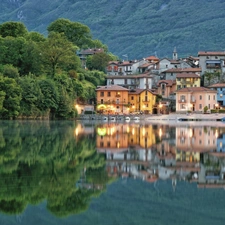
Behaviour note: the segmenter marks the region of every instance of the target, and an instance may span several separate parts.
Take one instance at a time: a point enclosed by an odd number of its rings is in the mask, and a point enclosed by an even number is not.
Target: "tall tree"
[[[88,69],[93,70],[99,70],[104,72],[106,67],[108,63],[111,59],[111,58],[108,54],[103,52],[104,53],[98,53],[88,57],[87,60],[86,64],[88,68]]]
[[[5,97],[3,101],[3,106],[1,111],[0,112],[0,117],[9,119],[10,118],[15,118],[19,115],[20,107],[21,93],[21,89],[14,79],[6,77],[0,77],[0,90],[4,92],[5,93]]]
[[[0,35],[3,37],[11,36],[12,37],[25,37],[28,33],[28,31],[24,24],[20,22],[6,22],[0,25]]]
[[[74,45],[69,41],[67,39],[65,35],[60,33],[51,32],[48,37],[46,41],[40,43],[40,47],[42,59],[45,65],[49,68],[50,74],[54,77],[56,73],[56,69],[67,65],[71,65],[74,61],[74,57],[76,53],[77,47]]]
[[[67,19],[60,18],[50,24],[47,29],[49,33],[50,32],[56,32],[65,34],[68,40],[72,42],[80,48],[87,43],[89,43],[92,38],[91,32],[88,26],[78,22],[71,22],[71,21]]]

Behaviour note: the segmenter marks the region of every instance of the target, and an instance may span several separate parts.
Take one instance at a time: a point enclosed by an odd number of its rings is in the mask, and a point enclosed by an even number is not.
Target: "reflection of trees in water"
[[[76,125],[72,122],[48,122],[44,121],[30,122],[6,121],[8,122],[0,122],[0,210],[6,213],[13,214],[22,213],[28,204],[37,204],[41,202],[45,199],[47,200],[47,208],[54,214],[60,216],[65,216],[74,213],[78,213],[87,209],[89,203],[92,196],[96,196],[96,193],[100,193],[105,189],[89,189],[76,186],[77,181],[80,179],[81,171],[88,171],[87,181],[89,180],[94,184],[100,180],[97,180],[98,174],[103,174],[105,160],[103,156],[96,153],[94,139],[88,139],[83,136],[78,140],[75,140],[73,133]],[[109,181],[106,175],[100,184],[104,186]]]

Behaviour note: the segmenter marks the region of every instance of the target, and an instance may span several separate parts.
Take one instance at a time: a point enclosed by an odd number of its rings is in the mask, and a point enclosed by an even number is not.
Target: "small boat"
[[[108,117],[103,117],[103,121],[107,122],[108,121]]]
[[[112,122],[116,122],[116,118],[114,117],[110,117],[110,121]]]
[[[130,122],[130,117],[125,117],[125,121],[128,122]]]
[[[134,117],[134,121],[136,122],[140,122],[140,117]]]

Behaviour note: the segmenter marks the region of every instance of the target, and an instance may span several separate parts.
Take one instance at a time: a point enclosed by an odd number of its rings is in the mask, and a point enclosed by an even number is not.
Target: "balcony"
[[[190,103],[196,103],[196,99],[192,99],[191,98]]]
[[[150,102],[150,100],[148,99],[142,99],[142,102]]]
[[[186,99],[182,99],[178,100],[178,103],[186,103],[187,102]]]
[[[195,82],[193,80],[189,80],[183,79],[179,82],[182,84],[193,84]]]

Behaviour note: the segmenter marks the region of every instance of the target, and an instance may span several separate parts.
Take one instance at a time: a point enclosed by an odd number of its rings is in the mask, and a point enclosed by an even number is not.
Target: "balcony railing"
[[[180,103],[186,103],[186,99],[181,99],[177,101]]]
[[[191,99],[190,102],[192,103],[196,103],[196,99]]]

